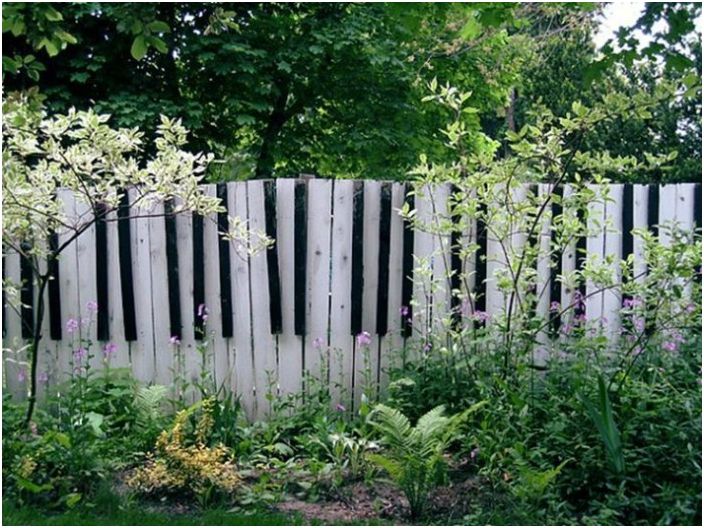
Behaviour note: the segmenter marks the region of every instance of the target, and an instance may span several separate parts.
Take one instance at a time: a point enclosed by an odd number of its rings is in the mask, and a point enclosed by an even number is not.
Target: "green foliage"
[[[450,417],[444,416],[444,406],[435,407],[419,418],[415,426],[399,411],[382,404],[377,405],[369,416],[368,421],[383,438],[385,450],[381,453],[372,453],[367,455],[370,460],[388,473],[390,477],[404,493],[409,503],[411,516],[415,519],[419,518],[424,512],[429,492],[436,486],[445,482],[447,475],[445,452],[462,422],[470,413],[479,409],[485,402],[474,405],[461,414]]]
[[[608,460],[612,470],[617,474],[623,474],[625,470],[624,463],[625,465],[621,441],[621,436],[618,428],[615,422],[611,403],[606,385],[602,377],[598,377],[599,396],[597,405],[585,399],[584,404],[590,416],[600,435],[606,449]]]

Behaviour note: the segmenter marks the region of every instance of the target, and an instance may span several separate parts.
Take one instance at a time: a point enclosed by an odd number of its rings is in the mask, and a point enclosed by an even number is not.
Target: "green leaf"
[[[69,493],[69,494],[64,497],[64,498],[66,505],[69,509],[74,507],[82,498],[82,494],[78,493]]]
[[[132,44],[130,52],[133,58],[137,60],[141,60],[145,56],[147,52],[148,46],[144,35],[138,35],[134,40]]]
[[[169,25],[162,21],[156,20],[147,24],[147,29],[152,32],[157,33],[169,33],[171,30]]]
[[[481,34],[483,30],[483,26],[472,16],[463,27],[460,32],[461,37],[466,40],[471,40],[477,37]]]
[[[61,13],[51,6],[45,5],[44,8],[44,15],[46,19],[53,22],[57,22],[63,20],[63,17]]]
[[[149,45],[153,47],[158,51],[163,54],[168,53],[168,48],[165,42],[161,39],[157,37],[149,36],[147,41]]]
[[[41,493],[47,491],[49,491],[54,487],[50,484],[46,484],[40,485],[34,483],[29,480],[18,475],[15,475],[15,479],[19,487],[23,489],[32,493]]]

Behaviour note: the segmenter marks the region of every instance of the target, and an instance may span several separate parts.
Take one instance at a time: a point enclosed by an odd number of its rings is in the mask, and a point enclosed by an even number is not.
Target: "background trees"
[[[193,147],[214,152],[223,162],[212,167],[210,177],[220,179],[293,175],[304,171],[336,177],[403,178],[422,152],[436,156],[448,153],[438,129],[446,117],[435,107],[421,103],[432,78],[470,92],[474,129],[496,138],[531,121],[530,111],[543,104],[559,115],[576,99],[588,104],[608,91],[654,90],[663,79],[683,83],[681,92],[694,89],[693,97],[669,101],[649,119],[634,118],[611,130],[596,130],[590,140],[626,156],[641,154],[644,136],[657,152],[679,151],[678,169],[659,175],[662,179],[695,180],[701,172],[700,82],[701,42],[693,22],[701,7],[694,4],[649,4],[636,26],[653,40],[642,50],[626,28],[600,52],[592,44],[599,4],[409,4],[209,4],[192,2],[169,4],[6,4],[3,8],[4,80],[6,91],[38,87],[50,111],[95,106],[98,111],[112,113],[117,125],[153,129],[160,113],[180,117],[193,133]]]

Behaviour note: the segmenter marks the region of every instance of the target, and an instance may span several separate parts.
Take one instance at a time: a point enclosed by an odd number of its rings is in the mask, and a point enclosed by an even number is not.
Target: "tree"
[[[218,199],[204,195],[198,186],[213,155],[184,151],[188,133],[180,121],[163,117],[157,130],[153,156],[141,156],[145,135],[136,129],[112,128],[108,125],[109,116],[90,111],[70,111],[65,115],[48,116],[32,101],[24,97],[19,99],[8,99],[3,106],[3,247],[19,254],[29,262],[37,292],[30,344],[30,387],[26,423],[31,421],[36,401],[38,353],[45,308],[44,294],[56,263],[65,249],[98,221],[115,221],[118,208],[127,200],[131,217],[163,215],[163,209],[155,209],[155,205],[166,200],[173,202],[172,214],[191,212],[207,215],[223,210]],[[57,197],[59,188],[73,192],[76,201],[89,207],[89,214],[75,216],[67,215]],[[240,221],[231,218],[229,232],[222,235],[231,239],[247,237]],[[60,234],[60,243],[51,245],[49,239]],[[2,284],[5,291],[11,291],[10,285]]]

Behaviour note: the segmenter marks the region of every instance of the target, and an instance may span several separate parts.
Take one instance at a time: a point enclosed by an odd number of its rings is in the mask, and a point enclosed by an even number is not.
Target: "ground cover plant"
[[[640,272],[633,257],[594,259],[581,252],[582,266],[559,273],[555,256],[604,228],[589,215],[596,203],[608,202],[610,181],[688,181],[701,165],[700,84],[701,42],[692,22],[701,9],[693,4],[650,4],[632,30],[625,30],[596,58],[590,38],[595,6],[419,5],[402,12],[386,5],[253,5],[243,9],[221,5],[89,5],[3,4],[3,32],[13,51],[3,58],[3,76],[12,91],[3,97],[3,246],[26,257],[39,300],[31,329],[28,369],[12,372],[29,380],[26,398],[3,391],[2,426],[3,523],[8,524],[606,524],[701,524],[702,346],[701,231],[666,225],[633,231],[642,244]],[[67,380],[43,394],[37,365],[45,313],[43,293],[64,247],[54,243],[57,230],[73,241],[91,226],[66,217],[54,198],[68,188],[100,219],[118,214],[125,199],[145,208],[167,199],[175,213],[223,214],[219,200],[202,192],[202,182],[303,170],[309,168],[347,178],[380,171],[409,181],[412,196],[432,195],[434,185],[452,186],[448,209],[421,217],[408,200],[399,212],[408,227],[438,237],[441,246],[430,258],[417,260],[411,286],[425,294],[400,310],[408,330],[382,373],[389,383],[376,387],[367,332],[354,336],[363,385],[356,396],[330,382],[330,361],[338,351],[320,337],[321,371],[307,373],[300,390],[286,393],[274,382],[265,388],[268,411],[262,419],[249,419],[237,395],[214,379],[208,337],[187,353],[171,338],[175,381],[170,386],[135,379],[130,369],[111,366],[112,348],[77,336],[94,322],[96,299],[86,301],[87,318],[60,321],[73,338]],[[500,249],[504,265],[493,276],[504,306],[493,313],[480,309],[471,262],[479,248],[478,238],[462,238],[479,224]],[[233,216],[222,236],[250,255],[271,246],[268,237]],[[538,268],[541,264],[572,297],[541,313]],[[585,303],[608,291],[621,304],[604,320],[587,318]],[[453,310],[440,316],[422,308],[443,292],[453,299]],[[652,46],[639,50],[629,38],[636,27],[654,32]],[[2,280],[6,306],[22,304],[18,285]],[[430,273],[449,253],[464,265]],[[207,337],[207,306],[196,308],[200,331]],[[562,71],[560,91],[545,72]],[[155,129],[156,108],[187,118],[161,116]],[[86,92],[95,92],[95,109],[86,107]],[[187,359],[201,371],[184,376]],[[143,85],[144,78],[159,85],[153,94]],[[10,358],[15,344],[3,343]],[[124,59],[130,68],[112,68]]]

